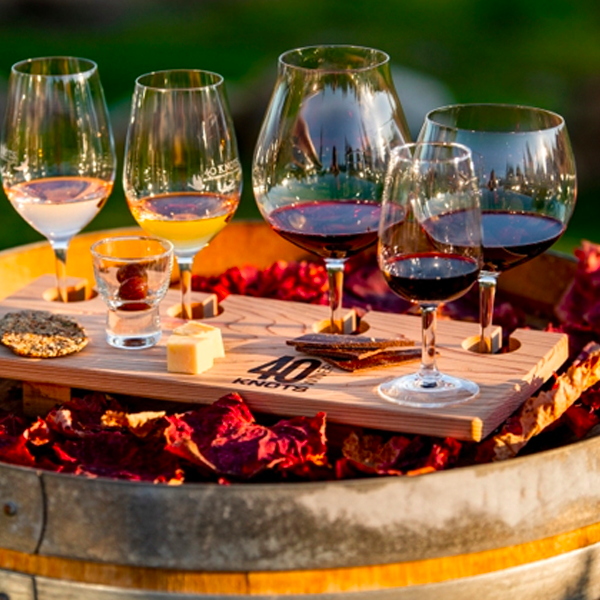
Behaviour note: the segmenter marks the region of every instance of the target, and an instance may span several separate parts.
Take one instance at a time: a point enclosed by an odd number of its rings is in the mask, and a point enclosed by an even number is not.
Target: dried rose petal
[[[28,440],[32,445],[41,446],[52,443],[55,437],[52,431],[44,419],[38,418],[23,434],[26,440]]]
[[[93,393],[81,398],[76,398],[53,410],[46,417],[46,422],[52,430],[67,437],[82,437],[89,433],[103,429],[102,416],[106,410],[123,410],[115,400],[103,394]]]
[[[600,418],[588,409],[585,408],[579,405],[573,405],[563,414],[564,421],[577,438],[582,438],[596,425],[600,422]]]
[[[31,467],[37,466],[35,457],[30,450],[25,435],[0,437],[0,460],[12,464]]]
[[[396,466],[406,449],[410,446],[411,440],[403,436],[394,436],[384,443],[380,435],[359,435],[353,431],[346,439],[342,448],[343,456],[362,472],[377,474],[398,475],[403,473]]]
[[[563,324],[569,324],[570,327],[584,329],[593,329],[596,333],[600,333],[600,323],[598,317],[600,298],[600,245],[584,240],[581,247],[575,250],[575,255],[578,260],[576,272],[572,282],[555,308],[555,312]]]
[[[311,419],[300,417],[282,421],[270,427],[257,424],[249,410],[239,395],[231,394],[220,399],[210,406],[167,417],[170,426],[166,429],[167,450],[189,461],[203,470],[221,476],[249,479],[266,470],[273,469],[281,471],[295,467],[305,462],[324,463],[326,450],[325,439],[325,418],[322,413]]]
[[[107,410],[101,417],[102,424],[107,427],[126,429],[139,438],[147,438],[154,436],[162,435],[167,421],[163,418],[167,415],[165,411],[148,411],[137,413],[129,413],[122,411]]]
[[[173,454],[165,453],[162,443],[141,443],[133,436],[116,431],[103,431],[96,433],[91,433],[85,437],[75,440],[66,440],[55,443],[54,450],[62,466],[63,471],[92,477],[103,476],[126,479],[133,481],[148,481],[173,484],[183,481],[183,472]]]

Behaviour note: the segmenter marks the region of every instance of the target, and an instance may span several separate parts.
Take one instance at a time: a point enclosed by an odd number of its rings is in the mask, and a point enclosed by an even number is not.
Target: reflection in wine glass
[[[542,109],[519,106],[487,104],[449,106],[433,110],[427,115],[419,137],[419,141],[435,141],[458,142],[467,145],[472,151],[481,196],[484,263],[479,280],[480,288],[481,352],[492,352],[491,331],[495,292],[498,275],[502,272],[528,261],[551,247],[563,233],[574,209],[576,194],[576,173],[574,159],[564,119],[559,115]]]
[[[58,299],[66,302],[68,298],[66,283],[66,264],[67,252],[71,239],[93,219],[103,206],[111,192],[114,180],[116,160],[108,114],[96,64],[86,59],[67,57],[32,58],[12,66],[9,84],[8,101],[0,150],[0,167],[4,189],[12,205],[29,224],[49,240],[56,258]]]
[[[347,258],[376,243],[384,176],[391,149],[409,140],[403,113],[390,75],[388,55],[378,50],[349,46],[318,46],[292,50],[280,56],[278,77],[269,107],[265,115],[255,151],[253,166],[253,187],[259,210],[275,232],[302,248],[324,258],[329,276],[331,319],[330,331],[340,332],[344,264]]]
[[[197,70],[172,70],[151,73],[139,77],[136,81],[126,145],[123,185],[130,210],[138,223],[148,233],[172,242],[181,275],[182,317],[192,319],[191,292],[192,265],[195,255],[213,239],[232,218],[240,200],[242,176],[234,130],[225,95],[223,79],[219,74]]]
[[[426,143],[405,145],[393,151],[385,186],[379,234],[378,255],[379,266],[392,291],[405,299],[419,304],[422,317],[422,362],[419,372],[383,382],[377,389],[381,397],[393,403],[422,407],[439,407],[466,401],[476,396],[480,390],[475,382],[440,373],[437,369],[435,339],[436,311],[439,304],[462,296],[476,282],[481,264],[481,215],[469,149],[459,144]]]

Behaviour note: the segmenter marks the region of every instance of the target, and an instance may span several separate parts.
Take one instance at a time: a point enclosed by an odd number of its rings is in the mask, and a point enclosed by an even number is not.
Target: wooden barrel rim
[[[75,490],[71,495],[59,495],[51,504],[54,491],[63,492],[63,487],[94,492],[97,487],[93,480],[78,482],[73,486],[73,476],[38,472],[35,478],[33,469],[0,465],[0,473],[10,485],[22,475],[25,495],[31,492],[30,507],[5,521],[26,520],[31,513],[39,518],[26,540],[21,528],[15,529],[15,535],[5,540],[10,547],[0,550],[0,568],[19,575],[45,578],[57,585],[60,581],[135,590],[194,594],[258,595],[335,593],[403,589],[412,597],[414,586],[452,582],[497,573],[496,577],[504,577],[503,571],[521,572],[521,568],[547,559],[580,555],[575,551],[597,552],[600,549],[600,523],[597,523],[600,492],[596,498],[595,472],[600,472],[600,464],[597,463],[599,440],[589,440],[534,456],[521,457],[506,464],[484,465],[422,477],[425,485],[429,478],[458,484],[452,494],[462,502],[473,494],[462,485],[462,474],[484,482],[478,488],[485,508],[491,503],[491,512],[506,527],[498,548],[484,542],[485,546],[464,546],[444,555],[439,548],[424,548],[429,554],[415,554],[410,538],[401,538],[411,554],[369,555],[361,547],[344,563],[335,540],[325,550],[334,549],[332,563],[309,562],[315,548],[310,537],[310,548],[304,548],[308,557],[298,559],[296,551],[289,548],[293,561],[274,566],[265,563],[235,563],[228,553],[230,564],[198,564],[199,569],[184,563],[142,563],[148,558],[134,553],[146,547],[133,545],[117,546],[122,556],[89,554],[91,540],[84,526],[95,520],[99,529],[111,529],[111,523],[89,508],[101,506],[98,502],[89,504],[87,495],[78,498]],[[45,242],[0,252],[0,298],[42,273],[51,271],[51,251]],[[272,248],[278,247],[276,257],[292,261],[301,257],[291,246],[280,252],[278,242],[273,241],[271,251],[263,251],[263,235],[271,233],[264,223],[233,223],[229,231],[240,248],[254,247],[260,239],[258,266],[272,264]],[[231,237],[217,237],[217,243],[202,253],[195,273],[213,274],[222,272],[234,262],[232,256],[224,256],[222,247],[232,245]],[[159,512],[167,505],[158,498],[163,490],[130,482],[113,482],[126,499],[147,488],[150,497],[141,499]],[[388,502],[378,534],[389,535],[389,517],[404,509],[395,492],[384,495]],[[168,540],[160,537],[159,554],[170,544],[186,548],[182,554],[191,553],[180,531]],[[87,252],[72,252],[71,266],[78,270],[69,274],[80,275],[79,268],[89,269]],[[517,493],[506,498],[496,484],[497,478],[506,485],[518,475]],[[100,235],[115,234],[116,230],[82,235],[77,249],[84,250]],[[542,488],[537,479],[540,462],[552,461],[557,471],[545,473]],[[85,500],[79,515],[64,509],[74,500]],[[422,517],[430,540],[432,531],[438,532],[430,514]],[[542,300],[553,306],[561,290],[558,288]],[[319,518],[328,497],[315,495],[320,502],[314,511]],[[410,487],[416,481],[400,478],[393,487]],[[190,501],[197,511],[196,484],[191,484]],[[364,485],[370,495],[382,483],[374,480]],[[280,487],[265,485],[263,501]],[[307,484],[307,488],[320,492],[323,485],[318,482]],[[539,288],[539,278],[530,277],[529,288]],[[575,267],[557,258],[567,274]],[[61,537],[67,520],[73,535]],[[205,546],[194,554],[204,561]],[[514,286],[514,293],[521,295],[521,280]],[[300,531],[303,521],[295,519],[293,525]],[[463,503],[458,505],[457,515],[465,514]],[[560,465],[566,459],[570,460],[567,472]],[[232,538],[232,546],[244,542],[238,537]],[[330,487],[341,494],[344,487],[336,485]],[[447,485],[440,502],[447,503]],[[432,491],[420,482],[417,490]],[[552,499],[543,503],[544,490]],[[294,494],[304,489],[302,484],[294,488]],[[278,547],[276,560],[286,545]],[[401,518],[414,523],[404,512]],[[588,480],[588,489],[578,481]],[[141,525],[132,517],[131,526]],[[517,538],[510,531],[521,532]],[[131,564],[119,560],[139,561]],[[6,487],[13,494],[13,486]]]
[[[376,590],[436,583],[477,576],[542,560],[600,543],[600,522],[574,531],[518,545],[470,554],[464,554],[417,561],[360,567],[314,570],[235,572],[197,572],[163,569],[130,567],[57,557],[27,554],[0,548],[0,568],[26,574],[83,583],[116,586],[125,588],[186,593],[218,594],[222,593],[251,595],[264,594],[308,594]]]

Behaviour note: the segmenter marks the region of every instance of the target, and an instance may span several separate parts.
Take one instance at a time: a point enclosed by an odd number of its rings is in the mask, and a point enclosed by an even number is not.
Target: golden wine
[[[141,227],[149,234],[172,241],[176,254],[194,254],[207,245],[225,226],[232,217],[239,201],[239,194],[223,195],[192,192],[181,192],[147,197],[129,203],[132,214]]]

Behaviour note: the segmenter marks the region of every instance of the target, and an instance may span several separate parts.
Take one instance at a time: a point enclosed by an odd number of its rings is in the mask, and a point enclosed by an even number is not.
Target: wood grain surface
[[[467,350],[478,330],[477,324],[445,320],[438,321],[439,370],[472,379],[480,385],[481,394],[465,404],[439,409],[416,409],[389,404],[378,397],[376,387],[381,381],[416,370],[418,363],[346,373],[333,367],[321,359],[296,352],[285,341],[314,330],[314,325],[327,317],[328,307],[232,295],[222,302],[220,315],[205,321],[221,329],[227,358],[217,360],[210,371],[197,375],[169,374],[166,369],[166,340],[172,329],[183,321],[170,316],[172,306],[180,300],[178,290],[171,290],[161,305],[163,337],[157,346],[146,350],[119,350],[106,345],[104,329],[106,309],[100,298],[64,305],[44,299],[54,284],[53,276],[43,276],[1,301],[0,314],[25,308],[42,309],[73,316],[85,327],[90,339],[88,346],[79,354],[53,359],[29,359],[16,356],[8,348],[0,347],[0,377],[189,403],[211,403],[228,392],[237,391],[244,397],[252,410],[289,416],[314,414],[324,410],[331,421],[394,431],[452,437],[478,441],[492,431],[564,363],[568,351],[566,335],[522,329],[515,332],[509,353],[494,355],[483,355]],[[420,340],[420,321],[418,317],[370,312],[362,319],[368,335],[386,338],[400,332],[415,340]],[[206,300],[206,294],[195,294],[197,301]]]

